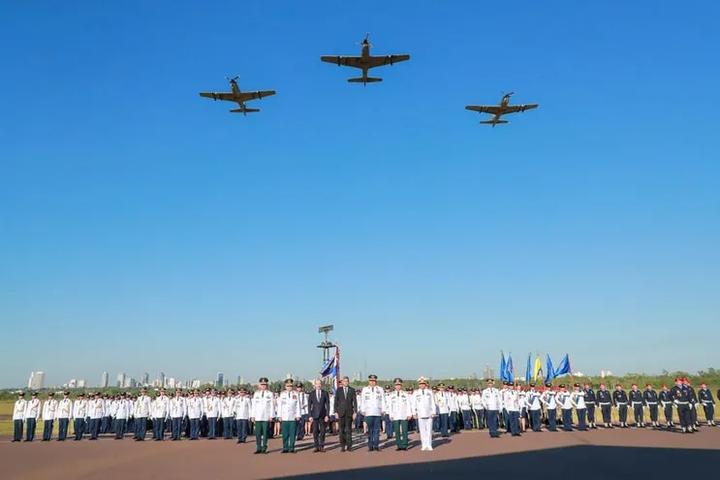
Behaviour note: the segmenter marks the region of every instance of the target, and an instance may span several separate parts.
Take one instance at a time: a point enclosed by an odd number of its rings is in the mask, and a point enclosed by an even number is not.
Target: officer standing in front
[[[277,402],[277,416],[281,424],[282,449],[282,453],[295,453],[296,431],[298,421],[301,415],[301,400],[298,393],[294,389],[293,380],[289,378],[285,380],[285,390],[279,394]]]
[[[377,376],[373,374],[368,376],[368,385],[361,390],[360,397],[359,408],[362,412],[367,426],[368,442],[368,451],[380,451],[379,439],[380,433],[380,422],[384,408],[384,393],[382,388],[377,386]]]
[[[256,449],[255,454],[267,454],[268,431],[269,421],[273,418],[274,414],[273,408],[274,400],[273,394],[267,390],[268,384],[268,379],[264,377],[259,378],[258,388],[252,397],[251,416],[251,420],[254,424],[256,440]]]
[[[486,419],[490,437],[493,438],[499,438],[498,427],[498,416],[501,405],[500,391],[494,387],[494,379],[486,379],[486,387],[482,392],[482,402],[487,414]]]
[[[413,410],[411,404],[411,396],[403,390],[402,385],[403,383],[401,378],[394,378],[394,391],[386,397],[386,411],[393,424],[393,430],[396,440],[396,450],[407,450],[409,445],[408,432],[408,423],[412,416]]]
[[[419,377],[418,382],[419,388],[413,392],[412,406],[414,415],[418,422],[418,430],[420,435],[421,445],[421,451],[432,451],[432,420],[436,413],[436,407],[434,401],[434,395],[428,388],[428,380],[424,377]]]
[[[14,429],[13,442],[19,442],[22,440],[23,430],[23,426],[25,419],[25,413],[28,401],[25,398],[25,392],[18,392],[18,398],[14,404],[13,413],[13,419]]]

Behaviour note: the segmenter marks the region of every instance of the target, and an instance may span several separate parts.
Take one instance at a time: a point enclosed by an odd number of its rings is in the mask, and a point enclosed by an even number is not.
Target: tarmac
[[[245,444],[237,444],[235,440],[153,441],[135,442],[129,436],[120,442],[105,436],[94,442],[85,438],[81,441],[13,443],[7,437],[0,439],[0,478],[25,480],[58,478],[111,480],[116,478],[147,479],[241,479],[268,478],[361,479],[475,478],[486,475],[506,479],[525,477],[535,480],[575,475],[584,480],[630,478],[641,478],[711,475],[704,478],[715,478],[720,472],[720,428],[704,427],[696,435],[645,429],[526,433],[520,438],[504,435],[498,439],[491,439],[486,431],[466,431],[445,439],[435,438],[433,452],[420,451],[417,433],[411,435],[411,448],[407,451],[396,451],[393,441],[385,441],[381,452],[368,452],[362,435],[357,434],[353,452],[340,452],[337,436],[327,436],[325,453],[314,453],[311,437],[297,443],[297,454],[281,454],[280,439],[271,439],[267,455],[255,455],[254,437]]]

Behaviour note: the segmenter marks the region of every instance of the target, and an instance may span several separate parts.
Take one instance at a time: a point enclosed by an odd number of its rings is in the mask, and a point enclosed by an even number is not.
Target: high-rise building
[[[494,369],[493,369],[488,365],[486,363],[486,365],[483,372],[483,378],[488,379],[493,379],[494,377]]]
[[[86,386],[86,380],[84,379],[80,379],[78,380],[77,381],[77,388],[85,388]]]
[[[221,388],[223,387],[224,383],[224,376],[223,372],[218,372],[217,375],[215,385],[216,383],[216,387]]]
[[[196,379],[192,379],[190,383],[190,388],[191,388],[195,389],[200,388],[201,384],[200,380]]]
[[[109,375],[106,371],[102,373],[100,383],[100,388],[107,388],[109,385]]]
[[[159,383],[159,387],[160,387],[164,388],[166,383],[166,376],[164,372],[160,372]]]
[[[36,372],[31,372],[28,382],[28,388],[34,390],[41,389],[44,387],[45,375],[41,370]]]
[[[116,386],[121,388],[126,386],[127,376],[124,372],[117,374],[117,377]]]
[[[141,380],[142,385],[145,386],[149,385],[150,382],[149,377],[149,373],[145,372],[142,377]]]
[[[167,388],[172,389],[176,388],[177,383],[175,378],[173,377],[169,377],[167,380]]]

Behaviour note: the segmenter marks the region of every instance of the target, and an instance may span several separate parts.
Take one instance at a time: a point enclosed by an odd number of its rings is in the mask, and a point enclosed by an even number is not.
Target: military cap
[[[290,378],[289,378],[284,381],[285,385],[293,385],[294,383],[294,381]]]
[[[537,385],[534,383],[530,383],[529,385],[530,387],[534,387]]]
[[[373,374],[371,374],[368,376],[368,380],[377,380],[377,375]]]
[[[20,392],[19,391],[18,396],[25,396],[25,392]]]
[[[389,385],[387,385],[383,388],[386,390],[390,390],[391,388],[391,386]]]
[[[449,385],[451,386],[448,386],[448,390],[453,390],[455,389],[453,385]]]
[[[487,378],[489,379],[486,379],[486,383],[494,383],[494,379],[491,378]]]
[[[78,393],[78,397],[83,397],[86,395],[84,393],[80,393],[79,395]]]
[[[427,385],[428,383],[427,379],[423,376],[421,376],[417,381],[418,384],[423,384]]]
[[[400,378],[398,377],[394,379],[394,383],[395,385],[402,384],[403,384],[403,380]]]
[[[648,383],[648,384],[645,385],[645,387],[652,387],[652,385]]]
[[[68,391],[64,391],[63,394],[66,395],[70,395],[70,392]]]
[[[54,392],[49,392],[48,395],[50,397],[54,396]]]
[[[296,382],[295,385],[296,388],[302,388],[303,386],[304,385],[300,382]]]
[[[406,386],[406,391],[411,392],[414,390],[413,387],[409,386],[407,388]]]
[[[259,384],[263,384],[267,385],[269,381],[268,378],[264,377],[261,377],[259,380]]]
[[[441,382],[442,383],[440,383],[436,386],[439,388],[444,388],[445,386],[445,384]]]
[[[545,387],[552,387],[552,383],[550,382],[546,382],[545,385]]]
[[[579,388],[580,386],[580,384],[578,383],[576,383],[572,386],[577,387]]]

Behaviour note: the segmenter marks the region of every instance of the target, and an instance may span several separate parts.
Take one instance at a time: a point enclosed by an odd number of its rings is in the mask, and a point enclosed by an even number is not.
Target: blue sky
[[[717,342],[720,306],[720,166],[716,150],[720,96],[718,6],[711,1],[682,6],[674,2],[439,2],[206,2],[32,2],[9,1],[0,5],[0,44],[4,45],[0,90],[0,321],[7,335],[0,356],[0,385],[23,385],[30,370],[45,370],[51,384],[75,377],[97,382],[101,372],[211,378],[220,370],[231,378],[292,373],[310,377],[318,370],[317,326],[333,322],[343,350],[343,372],[372,371],[383,377],[480,375],[487,362],[496,369],[500,349],[513,352],[516,368],[523,371],[526,352],[570,353],[574,368],[585,372],[687,370],[718,366]],[[357,72],[319,62],[321,54],[355,54],[366,31],[378,53],[411,53],[412,61],[376,70],[385,82],[364,87],[344,81]],[[252,103],[263,111],[244,117],[226,112],[232,105],[199,98],[197,91],[226,89],[225,76],[238,74],[242,89],[276,89],[279,95]],[[493,103],[511,89],[517,102],[540,102],[540,109],[508,118],[512,123],[492,129],[478,124],[480,115],[463,110],[464,104]]]

